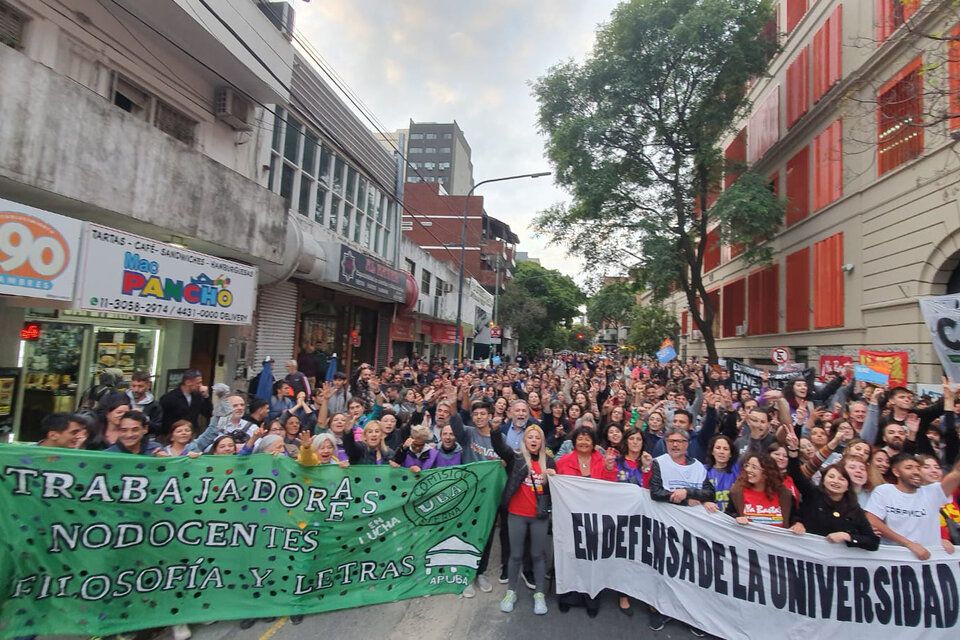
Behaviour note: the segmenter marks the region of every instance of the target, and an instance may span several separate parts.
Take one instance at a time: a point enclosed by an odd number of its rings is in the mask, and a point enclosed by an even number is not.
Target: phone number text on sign
[[[83,273],[81,307],[85,309],[126,311],[149,316],[228,324],[247,324],[251,322],[257,272],[255,268],[174,247],[115,230],[91,225],[86,238],[88,256],[97,255],[97,261],[88,260]]]

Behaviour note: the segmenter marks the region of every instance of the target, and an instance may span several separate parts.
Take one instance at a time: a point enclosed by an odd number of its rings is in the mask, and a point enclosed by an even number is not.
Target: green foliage
[[[499,300],[500,317],[503,323],[514,328],[522,351],[535,352],[543,348],[561,349],[568,348],[569,332],[559,330],[569,326],[573,318],[580,314],[578,309],[586,300],[585,295],[571,278],[560,273],[530,262],[520,262],[513,279],[508,282]]]
[[[636,296],[630,283],[618,282],[604,286],[593,296],[587,302],[587,312],[588,320],[595,326],[599,327],[606,323],[619,327],[624,324],[636,303]]]
[[[778,198],[771,189],[765,177],[752,172],[747,172],[739,177],[733,185],[722,193],[710,211],[711,215],[720,221],[720,237],[722,242],[728,245],[743,244],[745,248],[744,259],[750,263],[769,263],[772,258],[772,250],[766,242],[772,239],[785,215],[786,201]]]
[[[627,343],[636,347],[638,352],[653,356],[659,348],[665,338],[670,337],[677,345],[680,329],[675,316],[662,306],[655,304],[638,305],[633,309],[629,334]]]
[[[703,204],[722,173],[723,158],[718,145],[744,107],[747,81],[764,73],[767,61],[778,45],[759,36],[773,14],[771,0],[630,0],[617,7],[609,23],[600,27],[593,53],[581,64],[570,61],[555,66],[533,85],[539,104],[539,126],[547,138],[547,152],[558,182],[570,191],[573,202],[541,211],[534,223],[535,229],[587,261],[588,268],[602,270],[611,265],[626,267],[642,278],[641,283],[661,297],[677,286],[686,293],[694,318],[701,312],[692,305],[698,295],[707,298],[701,277],[706,231],[714,215],[712,210],[698,217],[692,214],[695,199]],[[711,358],[716,358],[712,335],[704,335]],[[757,216],[767,222],[773,215]]]

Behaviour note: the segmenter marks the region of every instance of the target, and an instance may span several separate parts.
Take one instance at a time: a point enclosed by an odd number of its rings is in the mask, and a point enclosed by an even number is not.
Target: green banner
[[[288,458],[267,455],[160,458],[0,444],[0,638],[32,634],[107,634],[174,624],[321,612],[431,594],[460,593],[473,577],[493,522],[505,478],[499,461],[428,470],[419,474],[387,466],[305,467]]]

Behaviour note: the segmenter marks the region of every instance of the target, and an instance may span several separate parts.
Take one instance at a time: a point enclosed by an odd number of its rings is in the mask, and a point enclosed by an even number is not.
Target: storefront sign
[[[437,323],[431,323],[431,335],[433,343],[444,344],[457,344],[457,329],[456,325],[452,325]]]
[[[338,282],[349,287],[398,302],[404,302],[406,298],[406,283],[407,279],[403,272],[398,271],[378,261],[341,244],[340,251]]]
[[[4,294],[56,300],[73,300],[81,236],[83,225],[81,221],[0,198],[0,293]]]
[[[473,580],[496,513],[505,477],[499,462],[489,461],[412,473],[409,469],[358,465],[346,471],[336,465],[302,466],[290,458],[267,455],[162,458],[4,444],[0,452],[0,509],[4,515],[0,520],[0,638],[84,633],[88,637],[177,624],[324,612],[435,594],[459,593]]]
[[[411,342],[416,342],[416,333],[415,320],[412,318],[397,318],[391,323],[390,338],[392,341]]]
[[[888,384],[890,388],[898,387],[907,385],[908,374],[909,354],[905,351],[874,351],[860,349],[859,354],[859,363],[875,369],[877,364],[881,368],[886,367],[889,377]]]
[[[96,225],[90,224],[85,235],[85,259],[80,278],[78,305],[84,310],[128,312],[143,316],[171,318],[215,324],[251,324],[257,280],[257,268],[160,243],[144,237]]]

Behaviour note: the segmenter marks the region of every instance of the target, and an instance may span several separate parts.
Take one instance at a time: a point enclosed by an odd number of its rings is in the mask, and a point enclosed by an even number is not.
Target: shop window
[[[923,152],[924,136],[922,123],[923,111],[923,93],[921,72],[920,68],[922,59],[918,57],[882,87],[878,93],[878,173],[881,175],[919,156]]]
[[[795,28],[807,11],[807,0],[787,0],[786,5],[786,32],[789,33]]]
[[[787,69],[786,84],[786,125],[789,130],[808,110],[810,99],[810,72],[809,47],[804,47]]]
[[[786,195],[788,200],[786,210],[786,225],[790,226],[806,218],[809,214],[809,193],[810,189],[809,178],[810,163],[809,158],[809,147],[804,147],[787,162],[786,169]]]
[[[841,48],[842,38],[842,5],[839,5],[816,33],[813,40],[813,102],[817,102],[830,88],[840,80],[842,72],[841,64],[842,58]]]
[[[722,298],[723,302],[722,317],[722,334],[724,338],[741,336],[746,334],[745,322],[746,318],[745,304],[746,300],[746,281],[742,278],[724,285]]]
[[[813,305],[814,315],[814,328],[818,329],[844,326],[844,318],[843,247],[843,234],[839,233],[814,244],[814,301]]]
[[[746,163],[746,144],[747,128],[742,128],[724,151],[725,164],[724,179],[724,188],[727,189],[735,182]]]
[[[415,275],[415,271],[416,267],[415,263],[412,260],[405,258],[405,263],[406,271],[412,275]]]
[[[842,132],[841,122],[839,118],[813,140],[812,148],[815,171],[814,178],[814,195],[813,210],[817,211],[838,199],[842,196],[843,167],[842,144],[841,136]]]
[[[719,230],[716,228],[707,233],[707,237],[703,260],[703,273],[709,272],[719,266],[721,261],[721,246],[719,238]]]
[[[747,156],[750,163],[756,163],[779,138],[780,96],[780,88],[778,84],[773,90],[759,105],[750,117],[749,124],[750,135],[747,142],[748,152]]]
[[[785,320],[786,332],[810,330],[810,251],[808,247],[787,255],[785,260],[786,270]]]
[[[757,335],[777,333],[779,322],[779,265],[774,264],[764,269],[759,270],[749,275],[748,294],[748,315],[747,326],[749,335]]]
[[[911,17],[916,11],[920,4],[921,0],[876,0],[877,36],[878,45],[883,42]]]

